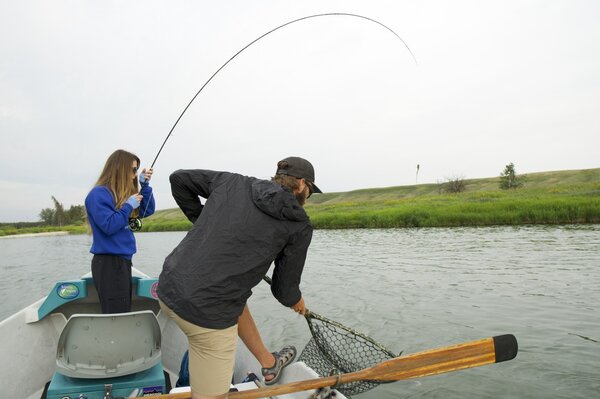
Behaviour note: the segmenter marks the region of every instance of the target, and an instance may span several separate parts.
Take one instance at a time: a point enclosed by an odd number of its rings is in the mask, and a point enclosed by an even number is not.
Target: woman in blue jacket
[[[90,251],[94,254],[91,267],[93,279],[99,298],[103,313],[121,313],[131,311],[132,286],[131,281],[132,256],[136,251],[136,240],[130,227],[130,219],[135,226],[135,219],[149,216],[154,213],[155,205],[149,181],[153,173],[152,169],[140,171],[139,180],[141,191],[138,187],[138,170],[140,166],[140,159],[132,153],[122,150],[117,150],[110,155],[96,184],[86,197],[85,206],[94,239]]]

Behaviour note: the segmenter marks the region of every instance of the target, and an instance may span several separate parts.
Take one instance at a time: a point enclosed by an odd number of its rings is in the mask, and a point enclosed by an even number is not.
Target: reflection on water
[[[315,231],[303,277],[303,293],[308,307],[325,316],[366,333],[396,352],[411,353],[506,333],[516,334],[520,346],[519,356],[511,362],[428,378],[385,385],[358,397],[365,398],[466,398],[596,398],[600,389],[600,225],[581,226],[457,228]],[[78,277],[89,271],[91,238],[87,236],[0,239],[0,288],[5,299],[0,306],[0,319],[47,294],[56,280]],[[267,344],[274,350],[287,342],[302,347],[310,336],[304,319],[278,304],[264,283],[255,288],[250,305]],[[164,259],[186,233],[138,233],[138,252],[133,264],[151,276],[159,273]]]

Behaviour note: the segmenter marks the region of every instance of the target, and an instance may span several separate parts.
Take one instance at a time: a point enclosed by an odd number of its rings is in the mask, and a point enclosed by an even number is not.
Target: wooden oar
[[[363,380],[390,381],[395,381],[434,375],[506,361],[516,357],[518,350],[518,345],[514,335],[508,334],[461,344],[430,350],[388,360],[371,367],[356,372],[295,382],[250,390],[230,393],[228,399],[254,399],[326,387]],[[192,397],[190,392],[154,396],[153,399],[186,399]]]

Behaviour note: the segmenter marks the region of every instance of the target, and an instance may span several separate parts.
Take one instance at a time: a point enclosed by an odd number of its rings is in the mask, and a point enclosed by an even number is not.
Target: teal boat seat
[[[99,378],[112,378],[140,372],[148,369],[161,362],[161,334],[159,324],[155,315],[151,310],[134,312],[117,314],[74,314],[68,320],[59,338],[56,359],[57,372],[67,377],[92,379]]]
[[[93,280],[91,276],[76,280],[62,281],[57,283],[39,307],[34,315],[28,317],[27,323],[33,323],[43,319],[50,314],[54,312],[59,308],[72,302],[83,300],[88,296],[89,286],[93,286]],[[157,291],[158,279],[145,277],[132,276],[132,286],[135,288],[134,295],[140,298],[147,298],[153,300],[158,300]]]

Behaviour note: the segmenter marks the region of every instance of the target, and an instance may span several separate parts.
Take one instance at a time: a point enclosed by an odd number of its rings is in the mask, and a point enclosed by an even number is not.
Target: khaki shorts
[[[221,395],[228,392],[232,380],[237,342],[237,325],[224,329],[210,329],[201,327],[182,319],[164,304],[159,301],[161,308],[165,314],[174,320],[188,338],[189,346],[189,366],[190,384],[192,392],[198,395],[214,396]]]

